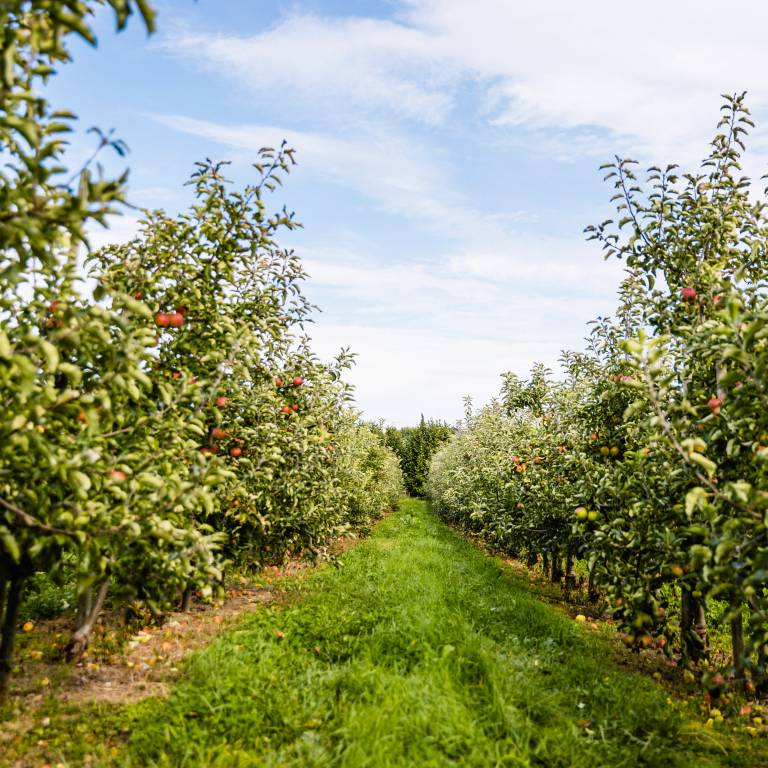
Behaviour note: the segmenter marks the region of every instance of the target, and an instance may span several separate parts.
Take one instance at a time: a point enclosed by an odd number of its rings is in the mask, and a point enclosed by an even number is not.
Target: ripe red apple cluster
[[[304,382],[303,377],[297,375],[291,380],[291,384],[295,387],[301,386]],[[284,380],[278,376],[274,378],[274,383],[277,388],[280,388],[284,386]]]
[[[684,301],[692,302],[696,299],[697,295],[696,289],[690,286],[686,286],[681,289],[681,296]]]
[[[215,426],[211,431],[211,437],[215,440],[222,440],[230,436],[229,431],[219,426]],[[243,454],[243,449],[238,445],[232,445],[228,451],[229,455],[234,458],[238,458]],[[204,453],[219,453],[220,447],[215,444],[207,448],[201,449]],[[226,401],[226,398],[221,397],[220,400]]]
[[[155,315],[155,322],[158,327],[168,327],[181,328],[185,321],[185,316],[187,312],[187,307],[182,305],[176,307],[173,313],[168,313],[160,312]]]
[[[299,405],[295,403],[293,405],[287,404],[283,405],[280,410],[281,413],[287,415],[299,411]],[[304,382],[303,377],[297,375],[291,380],[291,384],[295,387],[301,386]],[[283,379],[278,376],[274,378],[274,383],[277,388],[282,388],[284,385]]]
[[[63,319],[60,317],[49,317],[46,322],[46,328],[61,328],[63,325]],[[49,315],[57,315],[62,307],[62,302],[55,300],[49,304],[48,309]]]

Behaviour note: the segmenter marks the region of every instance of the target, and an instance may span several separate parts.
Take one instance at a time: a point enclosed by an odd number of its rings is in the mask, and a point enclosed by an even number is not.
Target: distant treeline
[[[382,434],[385,444],[392,449],[399,458],[404,477],[406,489],[411,496],[426,496],[426,481],[432,457],[438,449],[454,432],[454,428],[443,422],[435,420],[425,420],[423,414],[417,427],[399,428],[381,423],[370,425]]]

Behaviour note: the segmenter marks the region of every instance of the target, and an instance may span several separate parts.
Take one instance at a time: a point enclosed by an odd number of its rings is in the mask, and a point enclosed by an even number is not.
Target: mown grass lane
[[[628,766],[746,766],[745,756],[726,751],[698,727],[686,722],[682,713],[652,681],[617,668],[607,658],[605,640],[585,631],[532,595],[489,558],[440,523],[422,501],[410,500],[376,528],[372,537],[344,555],[342,569],[324,568],[301,581],[287,583],[288,600],[253,616],[192,659],[170,699],[143,702],[133,714],[132,735],[117,761],[129,766],[239,766],[331,766],[385,768],[392,766]]]

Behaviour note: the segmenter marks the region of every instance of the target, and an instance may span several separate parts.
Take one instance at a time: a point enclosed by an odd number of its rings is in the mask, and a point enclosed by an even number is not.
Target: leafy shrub
[[[75,583],[69,582],[62,584],[55,583],[46,572],[36,572],[27,581],[23,602],[20,611],[20,615],[29,619],[48,619],[57,617],[71,610],[76,603]]]
[[[395,427],[379,428],[383,434],[386,445],[394,451],[399,458],[405,481],[406,489],[411,496],[424,496],[426,492],[426,480],[431,458],[440,445],[452,435],[453,429],[443,422],[432,420],[425,420],[423,414],[418,426],[399,429]]]

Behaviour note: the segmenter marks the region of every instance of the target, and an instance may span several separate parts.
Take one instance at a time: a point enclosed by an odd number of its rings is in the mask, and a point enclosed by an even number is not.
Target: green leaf
[[[743,481],[735,481],[737,482],[730,483],[728,487],[736,498],[743,503],[748,503],[752,489],[752,485],[750,483]]]
[[[212,497],[206,492],[202,491],[199,493],[199,497],[202,503],[206,513],[209,515],[213,515],[215,510],[214,503]]]
[[[65,362],[60,362],[58,366],[59,372],[65,374],[72,385],[77,386],[82,382],[82,370],[77,366],[71,363]]]
[[[697,452],[693,452],[688,455],[688,457],[691,461],[705,470],[710,477],[713,476],[717,469],[716,463],[701,454]]]
[[[18,563],[21,557],[20,549],[18,543],[15,538],[7,528],[3,526],[0,526],[0,540],[3,543],[5,550],[13,562]]]
[[[59,365],[59,354],[57,349],[53,344],[44,339],[40,341],[40,348],[45,358],[47,370],[52,373],[56,371]]]
[[[163,488],[164,483],[164,479],[154,473],[144,472],[139,475],[138,478],[140,485],[157,489]]]
[[[37,125],[34,121],[24,119],[14,114],[8,114],[0,120],[0,125],[5,125],[9,128],[21,134],[27,142],[33,148],[37,148],[39,141],[39,129]]]
[[[152,319],[153,314],[150,308],[142,302],[137,300],[130,296],[121,293],[120,298],[121,303],[133,314],[143,317],[147,319]]]
[[[4,331],[0,330],[0,358],[5,359],[10,359],[13,353],[8,337]]]
[[[687,517],[691,519],[695,510],[707,501],[708,495],[704,489],[700,487],[696,487],[687,492],[685,503],[685,512]]]
[[[86,474],[78,470],[76,470],[71,473],[72,480],[81,491],[86,492],[90,490],[92,486],[91,478]]]

